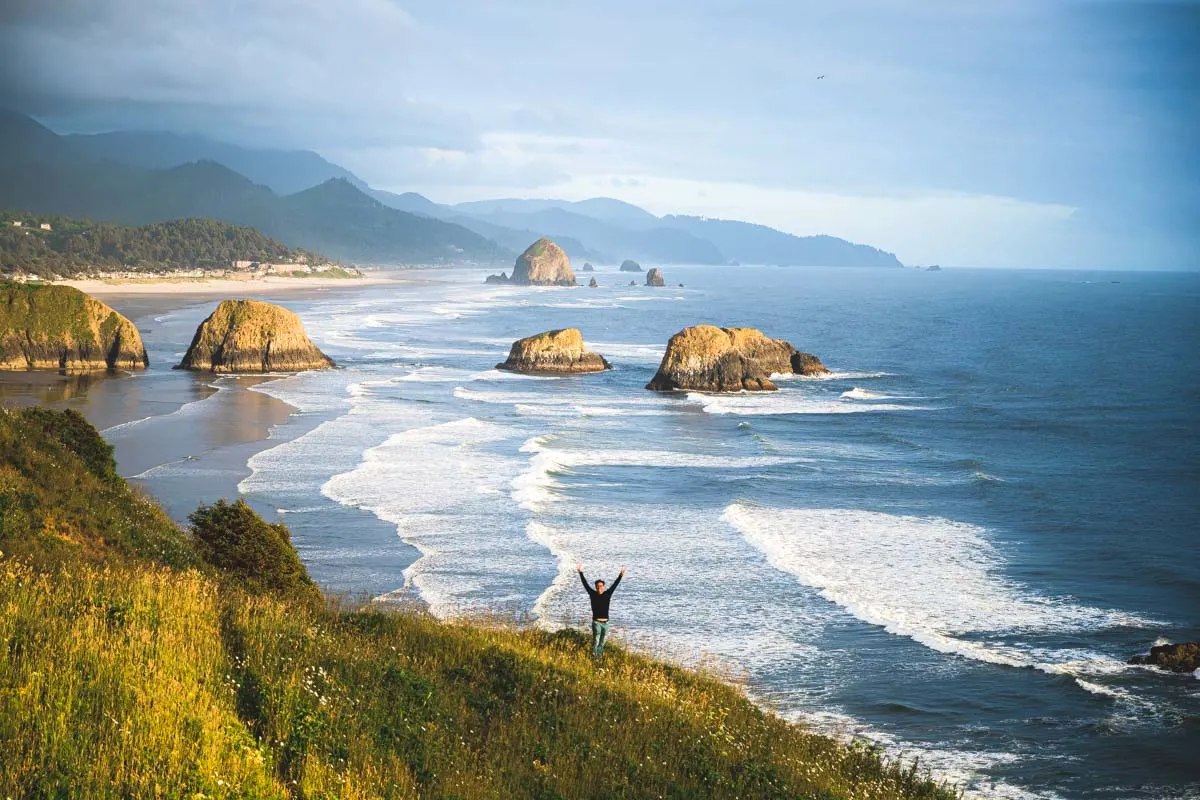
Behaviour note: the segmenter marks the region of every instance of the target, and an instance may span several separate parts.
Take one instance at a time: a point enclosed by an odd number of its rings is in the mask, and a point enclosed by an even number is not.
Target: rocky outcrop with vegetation
[[[320,369],[334,366],[334,361],[321,352],[309,339],[299,317],[287,309],[260,300],[225,300],[199,327],[178,369],[221,373],[255,373]]]
[[[71,287],[33,284],[0,284],[0,370],[55,369],[78,372],[112,369],[144,369],[148,364],[148,358],[139,332],[132,322],[105,304]]]
[[[519,285],[577,286],[574,273],[571,268],[569,259],[565,251],[549,238],[542,237],[527,248],[516,260],[511,276],[503,274],[487,276],[486,283],[508,283]]]
[[[680,390],[710,392],[772,391],[778,388],[769,377],[774,374],[794,374],[798,368],[806,371],[797,374],[818,374],[817,370],[826,370],[816,357],[796,350],[788,341],[767,337],[760,330],[749,328],[721,328],[709,325],[700,325],[684,329],[671,338],[657,372],[646,388],[657,391]]]
[[[497,365],[498,369],[530,374],[572,374],[597,372],[612,368],[602,355],[586,350],[580,329],[570,328],[544,332],[513,342],[507,361]]]
[[[646,278],[645,285],[652,287],[665,287],[665,280],[659,268],[650,268],[646,274]]]
[[[630,259],[626,259],[621,264],[619,269],[623,272],[643,272],[643,269],[639,263]]]

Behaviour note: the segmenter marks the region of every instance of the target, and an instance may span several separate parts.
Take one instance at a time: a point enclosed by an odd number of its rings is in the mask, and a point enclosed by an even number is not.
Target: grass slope
[[[953,796],[911,770],[885,764],[870,750],[811,734],[753,706],[734,686],[614,648],[598,666],[589,659],[583,635],[437,621],[421,613],[342,608],[319,597],[279,528],[261,523],[241,502],[200,508],[191,532],[176,530],[152,504],[135,496],[113,470],[110,449],[77,414],[0,411],[0,550],[0,742],[0,796],[131,796],[327,798],[508,798],[673,797],[940,798]],[[276,562],[284,564],[278,583],[260,581]],[[230,554],[241,554],[249,563],[229,563]]]

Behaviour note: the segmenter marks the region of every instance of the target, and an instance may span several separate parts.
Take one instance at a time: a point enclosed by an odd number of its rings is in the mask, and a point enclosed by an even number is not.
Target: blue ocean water
[[[598,289],[485,287],[482,271],[423,272],[425,283],[380,287],[291,304],[341,370],[297,375],[253,387],[299,409],[274,432],[278,443],[251,456],[241,490],[258,506],[281,514],[315,577],[337,591],[420,595],[437,615],[507,612],[548,626],[582,624],[588,610],[573,569],[580,560],[593,578],[630,570],[612,605],[615,637],[688,663],[707,662],[746,682],[756,697],[821,729],[868,736],[984,796],[1088,798],[1200,797],[1200,676],[1163,674],[1123,663],[1156,641],[1200,638],[1200,501],[1200,276],[1178,274],[671,267],[666,289],[627,285],[630,275],[600,269]],[[671,333],[700,322],[755,327],[819,355],[835,372],[829,379],[790,379],[770,395],[659,395],[644,391]],[[515,338],[557,327],[581,327],[588,345],[615,363],[609,373],[565,378],[523,378],[494,370]]]

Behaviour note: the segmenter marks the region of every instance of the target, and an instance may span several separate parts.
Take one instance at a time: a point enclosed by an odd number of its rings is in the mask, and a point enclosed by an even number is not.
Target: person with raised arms
[[[602,655],[608,628],[610,603],[612,594],[620,583],[626,571],[625,567],[621,569],[618,577],[606,591],[604,580],[595,580],[595,588],[590,587],[584,575],[582,565],[577,563],[577,569],[582,583],[589,596],[592,614],[592,656],[598,658]]]

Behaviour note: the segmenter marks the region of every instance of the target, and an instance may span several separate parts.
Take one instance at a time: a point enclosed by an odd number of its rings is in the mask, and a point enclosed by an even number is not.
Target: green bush
[[[211,505],[200,507],[189,516],[200,557],[252,593],[319,598],[319,593],[291,543],[289,530],[282,523],[268,524],[241,499],[232,504],[223,499]]]

